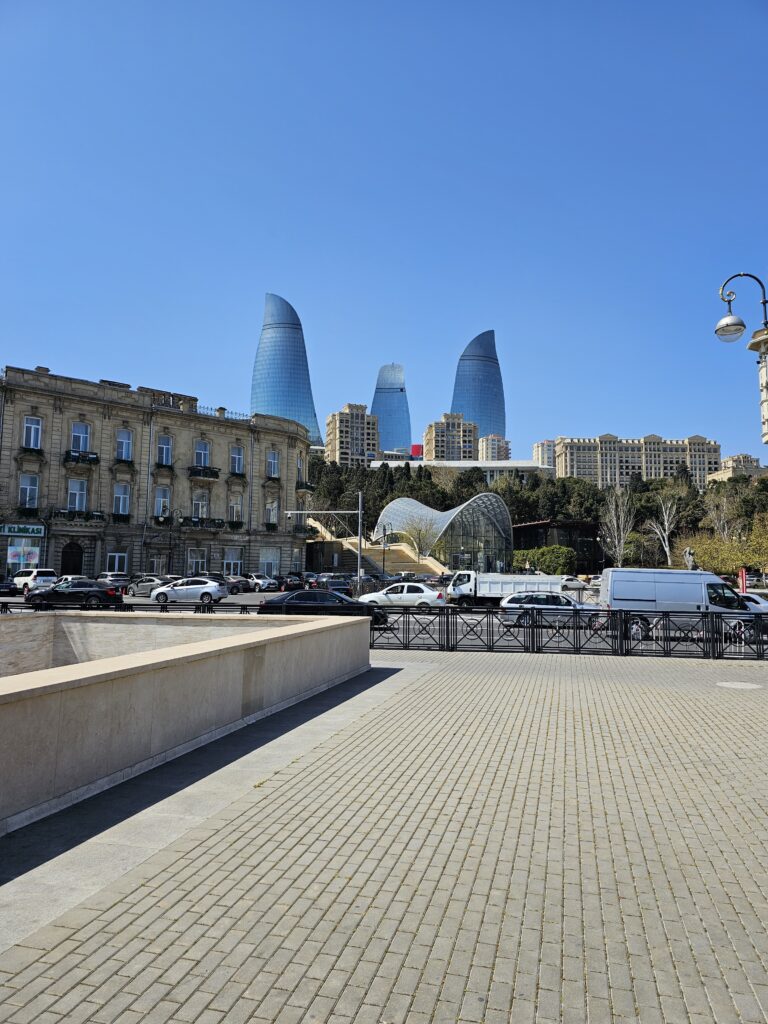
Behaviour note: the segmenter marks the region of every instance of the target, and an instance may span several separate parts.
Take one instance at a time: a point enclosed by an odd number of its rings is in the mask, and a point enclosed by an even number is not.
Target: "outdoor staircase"
[[[362,553],[362,572],[385,572],[393,574],[402,572],[423,573],[445,573],[449,571],[439,561],[430,556],[417,559],[411,547],[404,543],[388,544],[385,554],[380,544],[372,545],[363,540]],[[309,516],[308,521],[318,530],[318,537],[323,540],[340,542],[342,550],[337,571],[356,573],[358,544],[357,537],[335,537],[319,519],[313,519]]]

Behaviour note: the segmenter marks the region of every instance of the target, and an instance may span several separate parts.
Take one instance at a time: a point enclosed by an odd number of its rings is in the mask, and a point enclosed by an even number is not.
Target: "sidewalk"
[[[372,655],[380,674],[347,685],[206,748],[202,760],[181,760],[131,783],[130,799],[116,790],[0,842],[0,863],[14,879],[0,893],[0,913],[15,944],[0,955],[0,1020],[41,1024],[88,1021],[127,1024],[254,1022],[345,1024],[490,1022],[766,1022],[768,1013],[768,673],[762,664],[548,655],[388,652]],[[46,838],[53,858],[45,860],[35,845]],[[46,916],[41,892],[56,900]],[[124,798],[129,818],[114,814]]]

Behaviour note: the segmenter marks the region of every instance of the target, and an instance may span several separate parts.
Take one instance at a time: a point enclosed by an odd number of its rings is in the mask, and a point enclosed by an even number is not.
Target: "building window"
[[[28,416],[24,418],[23,443],[23,447],[33,449],[41,449],[41,443],[42,421],[39,417]]]
[[[90,452],[90,425],[80,422],[76,422],[72,424],[71,439],[71,450],[78,452]]]
[[[106,571],[111,572],[120,572],[125,573],[127,570],[127,553],[123,552],[110,552],[107,554],[106,567]]]
[[[170,487],[164,486],[157,486],[155,490],[154,516],[166,516],[170,513],[171,491]]]
[[[299,454],[297,457],[297,483],[304,483],[304,463],[303,456]]]
[[[193,518],[207,518],[209,514],[209,494],[205,491],[200,491],[193,494],[192,511]]]
[[[187,555],[187,559],[188,575],[193,576],[205,572],[207,568],[207,554],[205,549],[201,548],[189,548]]]
[[[237,445],[230,446],[230,472],[234,474],[244,474],[244,447]]]
[[[299,572],[302,570],[301,559],[301,552],[299,548],[294,548],[292,552],[291,569],[292,572]]]
[[[168,466],[172,465],[172,439],[170,435],[164,434],[158,435],[157,450],[157,465]]]
[[[267,455],[267,476],[271,478],[279,478],[280,474],[279,456],[279,452],[274,450],[270,450]]]
[[[148,561],[148,573],[155,575],[165,575],[166,565],[166,557],[163,555],[150,555]]]
[[[272,548],[261,548],[259,563],[259,572],[270,577],[280,572],[280,550],[278,547]]]
[[[124,483],[116,483],[114,486],[113,501],[113,514],[125,515],[129,514],[130,508],[130,484]]]
[[[132,461],[133,456],[132,454],[133,432],[129,429],[119,429],[116,435],[116,459],[119,461]]]
[[[242,553],[242,548],[235,547],[231,548],[225,548],[224,552],[223,569],[224,574],[231,575],[241,575],[243,566]]]
[[[242,502],[242,495],[234,494],[229,496],[228,513],[228,520],[242,522],[242,511],[243,507]]]
[[[85,511],[87,504],[87,480],[71,479],[68,482],[68,492],[67,507],[69,511]]]
[[[208,467],[210,464],[210,446],[209,442],[202,440],[196,441],[195,450],[195,460],[194,465],[197,467]]]
[[[266,502],[265,513],[265,522],[277,524],[279,519],[279,501],[276,499]]]
[[[38,489],[39,477],[34,474],[21,474],[19,484],[19,506],[26,508],[38,508]]]

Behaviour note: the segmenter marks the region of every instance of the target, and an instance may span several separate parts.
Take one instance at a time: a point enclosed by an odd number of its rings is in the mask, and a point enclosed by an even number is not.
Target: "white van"
[[[650,631],[653,615],[660,612],[687,612],[696,615],[703,612],[745,612],[750,619],[755,612],[731,587],[715,574],[699,570],[673,570],[609,568],[603,571],[599,602],[600,606],[611,610],[624,609],[639,613],[633,619],[633,627],[640,630],[644,636]]]

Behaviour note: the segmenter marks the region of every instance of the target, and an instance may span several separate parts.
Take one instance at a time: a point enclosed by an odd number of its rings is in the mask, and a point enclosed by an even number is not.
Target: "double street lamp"
[[[754,275],[742,272],[729,277],[720,288],[720,298],[728,306],[728,314],[719,321],[715,328],[715,333],[723,342],[736,342],[746,331],[746,323],[732,312],[732,303],[736,297],[735,292],[725,290],[732,280],[743,277],[749,278],[756,282],[761,289],[762,327],[754,332],[747,347],[758,354],[762,442],[768,444],[768,298],[765,285],[761,279]]]

